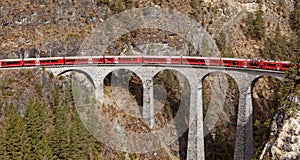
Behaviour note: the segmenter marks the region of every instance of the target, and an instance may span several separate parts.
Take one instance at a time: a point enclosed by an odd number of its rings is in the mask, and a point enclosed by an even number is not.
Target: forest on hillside
[[[0,58],[12,58],[29,57],[72,56],[76,55],[83,41],[96,26],[112,16],[126,10],[152,6],[164,8],[170,8],[183,13],[196,20],[214,39],[222,57],[274,59],[279,60],[289,60],[295,62],[300,62],[300,0],[288,1],[274,1],[254,0],[248,3],[232,3],[230,0],[220,1],[186,0],[113,0],[74,0],[70,1],[56,0],[20,0],[18,1],[0,1],[0,24]],[[176,143],[159,150],[143,154],[135,153],[127,153],[115,150],[98,141],[95,137],[90,134],[80,119],[74,104],[74,92],[71,86],[70,75],[57,77],[43,69],[18,70],[0,71],[0,159],[123,159],[185,159],[187,152],[187,138],[188,130]],[[292,95],[300,96],[297,92],[300,88],[299,70],[293,66],[286,74],[286,78],[283,83],[268,77],[264,77],[253,91],[254,119],[254,144],[255,158],[259,157],[262,153],[266,143],[275,139],[271,134],[270,128],[274,117],[278,111],[285,113],[294,113],[297,109],[297,105],[288,98]],[[217,125],[205,138],[205,155],[207,159],[232,159],[234,152],[236,123],[237,119],[236,115],[238,106],[238,89],[234,81],[227,77],[230,83],[224,112]],[[193,51],[184,39],[176,34],[161,30],[151,29],[140,29],[125,34],[111,44],[106,50],[107,55],[119,54],[123,51],[130,53],[131,49],[143,52],[141,45],[158,43],[171,48],[181,49],[187,46],[189,51]],[[178,107],[172,107],[181,101],[176,98],[180,95],[176,77],[173,73],[167,72],[162,79],[157,79],[154,84],[164,86],[158,91],[169,96],[163,111],[155,116],[156,127],[164,126],[164,122],[172,120]],[[215,74],[203,82],[203,104],[204,116],[210,101],[210,96],[212,88],[209,82],[214,80],[220,74]],[[253,2],[257,6],[248,11],[244,10],[246,14],[231,26],[223,28],[223,24],[230,24],[230,20],[237,15],[237,10],[235,4],[239,4],[251,6]],[[124,119],[129,117],[130,127],[143,132],[151,131],[140,119],[128,116]],[[132,95],[140,106],[143,98],[140,90],[133,91],[141,86],[141,82],[133,78],[132,84]],[[111,104],[104,107],[111,114],[117,114],[116,105]],[[267,159],[271,157],[271,151],[268,151]],[[112,90],[110,85],[105,91]]]

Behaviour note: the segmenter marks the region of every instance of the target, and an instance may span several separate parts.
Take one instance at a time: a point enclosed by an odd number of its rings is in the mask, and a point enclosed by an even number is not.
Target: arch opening
[[[65,74],[69,72],[75,72],[85,75],[83,76],[87,76],[86,77],[90,82],[92,84],[94,88],[96,88],[95,84],[91,76],[87,73],[81,70],[77,69],[68,69],[70,70],[66,70],[58,74],[57,77],[61,77],[60,76]]]
[[[143,84],[141,78],[135,73],[129,70],[125,69],[117,69],[107,74],[103,80],[104,88],[104,104],[102,109],[104,113],[109,115],[110,119],[114,124],[119,126],[127,131],[139,133],[146,133],[149,131],[145,130],[146,123],[145,125],[142,119],[143,93]]]
[[[106,76],[105,77],[103,81],[104,85],[104,92],[108,93],[108,91],[113,94],[115,94],[114,96],[121,96],[116,92],[120,91],[120,93],[124,93],[128,91],[134,98],[137,105],[141,107],[143,106],[143,86],[141,78],[135,73],[129,70],[125,69],[119,69],[111,72]],[[116,97],[114,98],[116,101]],[[125,97],[128,98],[130,97]]]
[[[187,157],[188,130],[189,124],[189,119],[190,97],[190,85],[188,80],[183,74],[178,71],[174,70],[170,70],[166,69],[168,70],[163,70],[157,73],[153,78],[154,105],[154,116],[155,120],[154,129],[159,129],[165,127],[165,125],[174,125],[178,139],[168,146],[174,151],[175,156],[181,159],[186,159]]]
[[[62,72],[57,75],[59,81],[60,81],[59,85],[61,88],[63,93],[62,97],[63,101],[65,104],[70,102],[71,101],[74,106],[75,106],[77,110],[79,109],[83,109],[84,107],[88,108],[92,108],[92,106],[94,106],[96,102],[96,97],[95,95],[96,87],[93,80],[91,76],[85,72],[81,70],[75,69],[70,69]]]
[[[234,155],[236,136],[237,123],[239,100],[239,90],[236,82],[233,78],[226,74],[221,72],[212,72],[203,77],[201,81],[202,85],[203,114],[204,120],[203,126],[204,130],[204,135],[205,155],[206,159],[233,159]]]
[[[252,83],[251,88],[252,92],[253,112],[253,134],[254,140],[253,145],[254,143],[255,158],[259,158],[265,145],[269,139],[272,120],[276,113],[280,104],[280,100],[282,96],[283,90],[283,82],[278,79],[274,77],[265,75],[266,76],[261,76],[255,79]],[[269,151],[265,152],[268,153]]]

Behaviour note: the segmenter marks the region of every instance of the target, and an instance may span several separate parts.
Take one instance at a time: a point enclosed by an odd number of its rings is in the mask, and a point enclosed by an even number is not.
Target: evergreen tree
[[[54,96],[53,103],[54,101],[54,106],[60,106],[61,104],[61,97],[60,93],[61,95],[60,90],[59,88],[56,88],[54,92]]]
[[[275,44],[278,48],[277,54],[279,55],[279,58],[283,60],[283,59],[287,59],[287,55],[286,57],[288,49],[287,48],[287,44],[286,37],[281,35],[281,31],[278,23],[276,30],[275,40]]]
[[[5,159],[6,153],[7,155],[6,150],[6,131],[4,126],[0,126],[0,159]]]
[[[295,7],[291,17],[291,25],[292,27],[295,31],[298,37],[300,37],[300,0],[295,0]]]
[[[7,129],[6,124],[7,126],[7,121],[6,114],[8,114],[4,112],[1,116],[2,120],[0,124],[0,159],[6,160],[8,159],[7,155],[6,144],[7,143],[6,139]],[[1,103],[1,108],[3,107]]]
[[[289,43],[288,44],[288,51],[290,60],[291,60],[295,62],[300,62],[300,37],[299,37],[295,34],[294,34],[291,39]]]
[[[18,107],[13,106],[13,104],[10,104],[9,106],[5,108],[5,116],[4,118],[6,130],[6,143],[5,141],[6,147],[6,151],[5,158],[12,159],[28,159],[27,150],[27,146],[26,146],[28,141],[27,138],[25,125],[19,112],[17,108]]]
[[[259,8],[256,12],[256,18],[254,22],[254,32],[256,37],[260,40],[263,38],[264,38],[266,30],[265,27],[265,21],[263,17],[264,13],[262,10],[261,4]]]
[[[135,2],[135,0],[125,0],[125,5],[127,9],[131,9],[133,6]]]
[[[117,0],[113,1],[114,2],[110,5],[113,6],[111,8],[114,12],[115,13],[119,13],[125,10],[125,7],[122,0]]]
[[[67,159],[68,155],[69,143],[69,137],[68,133],[69,127],[68,108],[61,105],[60,94],[60,93],[59,89],[56,89],[56,97],[55,95],[56,101],[56,105],[54,108],[54,128],[50,134],[51,135],[50,144],[52,150],[51,150],[54,157],[54,159]]]
[[[97,5],[100,6],[101,4],[108,5],[109,4],[109,0],[97,0]]]
[[[288,49],[287,44],[286,37],[281,35],[281,31],[278,23],[275,33],[275,35],[272,39],[268,37],[266,41],[265,41],[263,53],[265,58],[278,59],[287,59],[288,53],[287,55]]]
[[[300,62],[300,56],[299,58],[300,52],[299,54],[300,50],[300,0],[295,0],[295,6],[293,13],[292,11],[291,20],[291,24],[292,28],[296,33],[291,39],[289,46],[289,53],[291,53],[293,60],[297,62]]]
[[[281,35],[281,31],[279,25],[279,23],[276,28],[276,30],[274,40],[274,49],[273,51],[276,57],[276,58],[281,59],[286,59],[287,50],[287,46],[286,37]]]
[[[46,117],[47,119],[47,114],[46,106],[43,104],[34,100],[30,100],[26,108],[26,112],[25,115],[24,120],[26,124],[26,128],[28,137],[28,142],[29,158],[32,159],[51,159],[51,150],[49,145],[49,141],[47,140],[47,136],[45,132],[47,126],[47,122]]]
[[[296,86],[300,84],[300,73],[298,69],[297,65],[293,64],[293,66],[289,68],[286,72],[285,76],[284,81],[283,95],[281,100],[281,104],[286,106],[285,109],[286,110],[294,111],[298,110],[295,108],[297,107],[296,103],[289,100],[287,98],[289,95],[295,93],[295,90]]]
[[[273,51],[274,44],[273,40],[269,37],[267,37],[267,39],[264,44],[263,54],[263,58],[266,59],[272,58],[273,60],[274,56]]]
[[[248,29],[247,33],[249,36],[249,37],[253,38],[255,34],[254,31],[254,17],[252,12],[249,12],[248,14],[247,21],[247,25]]]
[[[227,45],[226,38],[226,34],[222,31],[219,36],[219,39],[217,41],[217,45],[221,54],[221,57],[234,57],[231,46]]]
[[[226,36],[224,32],[223,31],[219,34],[219,38],[217,42],[217,43],[219,50],[223,56],[226,50]]]
[[[70,148],[69,152],[71,160],[72,159],[88,159],[92,158],[88,156],[92,153],[93,150],[92,149],[94,145],[94,143],[91,136],[82,123],[80,118],[75,109],[74,110],[74,120],[70,129]]]
[[[294,90],[297,84],[300,84],[300,73],[298,69],[297,65],[293,65],[293,66],[289,68],[286,72],[286,74],[284,80],[284,91],[285,95],[282,97],[288,97],[286,96],[292,93],[294,93]]]
[[[191,0],[191,5],[193,9],[193,13],[195,17],[196,16],[197,19],[199,15],[200,15],[201,7],[202,0]]]

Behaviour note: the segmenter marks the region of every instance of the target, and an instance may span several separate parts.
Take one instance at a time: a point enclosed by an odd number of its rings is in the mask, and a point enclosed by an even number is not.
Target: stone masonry
[[[111,72],[116,70],[125,69],[133,72],[138,76],[139,76],[143,83],[143,109],[142,117],[149,126],[151,128],[154,124],[153,77],[161,71],[166,70],[171,70],[179,73],[186,77],[189,82],[191,90],[190,102],[189,127],[187,159],[192,160],[200,160],[205,159],[204,144],[203,118],[202,103],[202,81],[205,76],[213,72],[222,72],[232,77],[238,85],[239,93],[239,102],[237,126],[236,141],[234,157],[235,160],[248,160],[252,159],[254,155],[253,146],[253,125],[252,93],[251,93],[253,84],[255,80],[265,75],[272,76],[282,80],[284,76],[283,72],[259,70],[248,69],[244,68],[236,68],[192,66],[184,66],[180,65],[176,66],[172,65],[102,65],[98,66],[93,66],[61,67],[57,68],[51,67],[46,69],[53,72],[55,76],[57,76],[67,72],[79,72],[85,74],[95,87],[95,94],[97,99],[101,101],[104,96],[104,78]]]

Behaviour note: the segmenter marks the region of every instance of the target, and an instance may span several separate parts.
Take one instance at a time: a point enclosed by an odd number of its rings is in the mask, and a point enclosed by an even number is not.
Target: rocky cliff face
[[[286,112],[285,108],[289,106],[285,105],[276,113],[276,114],[273,120],[271,129],[270,138],[269,142],[265,145],[263,152],[260,157],[260,159],[264,158],[273,159],[299,159],[300,157],[300,121],[300,104],[299,97],[296,95],[292,95],[288,97],[288,100],[294,103],[297,107],[297,109],[293,112]]]
[[[83,40],[82,37],[85,37],[94,27],[94,25],[107,15],[107,7],[100,7],[96,5],[96,1],[86,0],[88,1],[54,0],[41,0],[37,1],[29,0],[22,0],[18,1],[1,1],[1,31],[1,57],[10,57],[15,58],[25,53],[28,57],[33,57],[40,53],[43,56],[51,56],[65,54],[75,54]]]
[[[207,0],[202,1],[196,0],[189,1],[187,0],[164,0],[160,1],[154,0],[148,1],[144,0],[138,1],[133,0],[129,1],[115,0],[116,1],[93,0],[41,0],[37,1],[29,0],[20,0],[16,1],[1,1],[0,24],[1,22],[0,34],[1,38],[0,54],[2,58],[16,58],[23,54],[28,57],[35,57],[36,55],[45,56],[68,55],[76,55],[79,48],[83,41],[95,26],[112,15],[126,9],[144,7],[154,6],[173,9],[188,15],[192,18],[196,18],[214,39],[218,39],[221,32],[225,32],[227,44],[231,47],[235,57],[248,57],[259,58],[263,45],[265,38],[259,41],[253,40],[246,36],[247,27],[246,23],[247,19],[247,13],[256,11],[261,3],[264,16],[267,36],[273,36],[278,23],[280,26],[282,35],[286,36],[288,41],[291,37],[292,31],[289,23],[290,15],[294,7],[294,1],[286,1],[278,0],[266,1],[262,0],[259,4],[256,0],[240,0],[236,1],[232,0],[219,1]],[[147,30],[133,34],[129,34],[126,41],[127,45],[134,42],[149,43],[149,37],[154,36],[156,40],[165,45],[174,45],[178,46],[176,38],[173,40],[174,34],[166,33],[159,33],[156,31]],[[121,40],[114,43],[119,47],[114,53],[120,53],[127,46]]]

